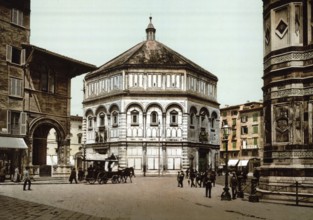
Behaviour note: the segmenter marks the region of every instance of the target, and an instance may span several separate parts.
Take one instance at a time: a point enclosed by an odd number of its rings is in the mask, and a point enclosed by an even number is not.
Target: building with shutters
[[[155,40],[156,30],[153,25],[151,16],[150,22],[146,30],[147,39],[86,75],[84,85],[84,96],[83,137],[87,162],[100,161],[109,156],[113,153],[118,158],[120,167],[134,167],[136,173],[141,173],[145,175],[155,175],[176,174],[179,169],[185,170],[190,167],[198,170],[215,169],[218,157],[219,145],[219,104],[217,100],[217,77],[163,44]]]
[[[221,126],[227,125],[231,128],[231,132],[228,138],[228,148],[229,160],[228,164],[231,168],[245,171],[249,172],[253,172],[254,168],[261,166],[261,159],[263,155],[263,124],[263,102],[248,102],[243,104],[237,105],[227,106],[220,109],[221,115],[220,119],[221,123]],[[226,142],[222,140],[223,137],[221,133],[220,163],[225,165],[226,149]]]
[[[30,32],[30,0],[21,1],[17,0],[8,1],[4,0],[0,0],[0,35],[1,39],[0,54],[0,166],[7,166],[7,173],[12,172],[17,167],[21,169],[27,165],[31,167],[31,173],[35,175],[51,175],[52,172],[61,175],[67,175],[69,168],[70,122],[71,78],[89,71],[95,69],[95,66],[58,54],[30,44],[29,40]],[[53,172],[47,164],[46,158],[47,152],[47,137],[49,132],[53,127],[57,134],[57,149],[59,161],[57,169]]]

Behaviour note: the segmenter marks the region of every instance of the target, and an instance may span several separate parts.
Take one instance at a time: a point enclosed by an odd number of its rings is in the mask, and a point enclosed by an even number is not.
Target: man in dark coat
[[[205,185],[206,193],[206,197],[212,198],[211,197],[211,195],[212,183],[210,178],[207,178]]]

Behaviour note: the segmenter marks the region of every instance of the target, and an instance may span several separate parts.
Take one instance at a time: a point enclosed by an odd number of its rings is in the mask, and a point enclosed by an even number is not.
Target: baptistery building
[[[214,75],[163,44],[155,40],[156,30],[153,25],[151,16],[150,21],[146,30],[146,40],[138,44],[86,75],[84,80],[83,123],[83,142],[84,158],[88,167],[91,162],[100,162],[113,154],[117,158],[120,167],[134,167],[136,173],[147,175],[160,175],[173,174],[182,169],[192,168],[198,170],[215,169],[217,165],[219,148],[219,106],[216,89],[218,78]]]

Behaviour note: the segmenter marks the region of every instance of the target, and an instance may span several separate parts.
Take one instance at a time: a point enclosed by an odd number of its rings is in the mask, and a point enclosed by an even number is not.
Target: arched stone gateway
[[[29,166],[33,167],[34,175],[45,176],[51,176],[60,175],[64,173],[64,168],[68,169],[69,162],[70,148],[69,149],[70,142],[69,135],[66,135],[64,127],[56,120],[42,117],[37,119],[36,119],[30,123],[29,136],[29,143],[28,162]],[[55,149],[58,155],[57,160],[57,164],[52,167],[49,165],[47,165],[47,138],[49,133],[51,129],[54,129],[56,133],[56,140],[57,146]]]

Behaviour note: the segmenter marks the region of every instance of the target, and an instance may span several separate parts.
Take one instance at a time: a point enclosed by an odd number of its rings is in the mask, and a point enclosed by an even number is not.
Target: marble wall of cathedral
[[[132,89],[143,90],[175,90],[186,91],[199,94],[205,96],[210,99],[216,101],[216,82],[210,81],[205,77],[201,77],[191,74],[184,72],[178,71],[174,73],[158,72],[155,71],[151,73],[143,72],[133,72],[127,73],[123,72],[110,75],[106,75],[102,77],[93,80],[87,83],[85,89],[85,99],[92,98],[98,96],[104,95],[113,91]]]

